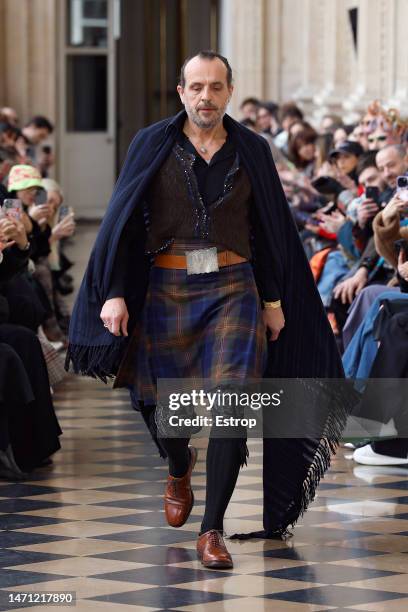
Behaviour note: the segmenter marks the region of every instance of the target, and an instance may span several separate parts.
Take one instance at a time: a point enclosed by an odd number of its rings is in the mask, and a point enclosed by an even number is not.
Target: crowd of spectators
[[[242,123],[267,139],[319,291],[342,356],[346,375],[352,379],[408,378],[408,120],[401,117],[397,109],[387,109],[375,100],[355,124],[345,124],[338,115],[325,115],[319,125],[312,126],[304,117],[300,108],[292,102],[281,105],[247,97],[240,106]],[[408,463],[408,439],[401,436],[396,426],[394,439],[365,444],[355,450],[353,459],[364,464]],[[389,394],[382,407],[383,422],[401,421],[401,398]],[[404,396],[408,400],[407,389],[399,387]],[[367,418],[374,417],[369,412],[361,415]]]
[[[293,102],[278,105],[248,97],[240,104],[241,122],[267,140],[329,320],[341,351],[346,375],[352,378],[408,378],[408,122],[394,109],[384,109],[378,101],[372,102],[358,122],[346,125],[338,115],[325,115],[319,125],[306,120],[301,109]],[[15,109],[4,107],[0,109],[0,478],[23,480],[30,471],[51,461],[50,456],[59,449],[60,428],[52,404],[52,390],[64,377],[62,350],[66,349],[69,313],[65,297],[73,290],[69,269],[72,264],[64,252],[64,245],[75,231],[73,211],[63,204],[63,190],[51,176],[54,161],[51,147],[45,143],[54,130],[48,118],[35,115],[22,127]],[[388,402],[383,411],[383,423],[393,420],[397,430],[393,439],[373,442],[355,450],[354,458],[361,463],[390,462],[408,463],[408,439],[398,435],[401,410],[397,402]]]
[[[51,455],[60,448],[59,437],[62,433],[55,414],[52,399],[53,389],[64,377],[64,359],[61,353],[66,347],[70,313],[65,298],[73,290],[72,279],[68,271],[72,264],[64,253],[64,244],[76,230],[73,211],[63,204],[63,192],[58,183],[50,177],[54,160],[51,147],[45,143],[53,131],[53,126],[47,118],[35,115],[22,127],[17,113],[13,108],[3,107],[0,111],[0,478],[16,481],[25,479],[32,470],[52,462]]]

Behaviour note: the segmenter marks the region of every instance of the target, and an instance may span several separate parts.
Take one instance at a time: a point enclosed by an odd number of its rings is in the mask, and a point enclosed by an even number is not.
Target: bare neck
[[[222,121],[214,127],[210,128],[200,128],[188,118],[187,118],[184,125],[183,130],[189,137],[192,137],[201,142],[206,142],[220,140],[226,138],[227,133],[223,125]]]

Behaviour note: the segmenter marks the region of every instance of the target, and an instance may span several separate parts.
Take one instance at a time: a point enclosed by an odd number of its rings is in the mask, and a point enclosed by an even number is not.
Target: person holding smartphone
[[[49,251],[49,247],[48,243],[51,233],[48,223],[52,210],[46,200],[46,193],[42,186],[42,178],[40,173],[34,166],[28,165],[14,165],[11,170],[8,177],[8,190],[11,197],[19,199],[22,203],[23,209],[22,219],[32,243],[32,257],[34,261],[39,256],[48,255]]]
[[[397,191],[395,195],[381,212],[376,217],[373,222],[374,236],[376,249],[380,255],[384,257],[393,267],[397,271],[399,266],[402,266],[401,270],[404,271],[407,266],[404,265],[407,259],[408,243],[406,248],[402,242],[401,247],[397,253],[395,246],[395,241],[408,241],[408,197],[405,199],[401,192]],[[405,192],[408,196],[408,185]]]
[[[50,240],[52,233],[50,225],[50,219],[54,212],[53,208],[47,201],[47,194],[43,187],[41,174],[35,166],[25,165],[16,165],[11,169],[8,179],[8,188],[10,195],[21,200],[23,207],[22,220],[25,226],[31,246],[30,256],[36,266],[33,274],[41,286],[37,291],[38,296],[47,314],[42,324],[44,332],[50,342],[62,343],[61,348],[66,345],[66,337],[58,323],[55,312],[52,277],[48,257],[51,251]]]

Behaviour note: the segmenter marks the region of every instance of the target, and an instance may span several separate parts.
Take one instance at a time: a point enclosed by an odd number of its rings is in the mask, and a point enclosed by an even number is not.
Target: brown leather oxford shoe
[[[204,567],[218,569],[225,569],[233,567],[232,559],[226,547],[222,536],[220,532],[216,530],[210,530],[198,537],[197,544],[197,554],[199,559]]]
[[[190,464],[187,472],[183,477],[177,478],[169,475],[167,479],[167,483],[164,496],[164,508],[167,522],[170,526],[177,527],[181,527],[188,519],[194,503],[194,497],[191,485],[191,474],[197,459],[197,449],[190,446]]]

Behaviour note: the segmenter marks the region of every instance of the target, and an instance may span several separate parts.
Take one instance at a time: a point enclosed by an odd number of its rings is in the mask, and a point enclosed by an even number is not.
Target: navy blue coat
[[[285,325],[277,341],[269,343],[268,366],[264,376],[280,378],[340,378],[344,376],[341,359],[283,190],[266,140],[246,128],[226,114],[224,125],[236,146],[240,159],[250,178],[257,216],[265,234],[285,317]],[[178,114],[139,131],[132,141],[99,231],[71,317],[66,368],[72,360],[74,371],[104,380],[115,375],[128,340],[110,335],[99,316],[108,292],[115,256],[122,230],[133,211],[140,211],[140,232],[129,252],[129,280],[125,297],[130,316],[130,332],[140,313],[146,294],[150,261],[144,254],[143,199],[149,184],[170,152],[178,129],[182,129],[186,116],[184,109]],[[318,483],[330,461],[330,452],[336,447],[345,419],[344,410],[331,410],[327,416],[330,429],[329,440],[264,439],[265,534],[284,533],[288,525],[294,523],[313,497]]]

